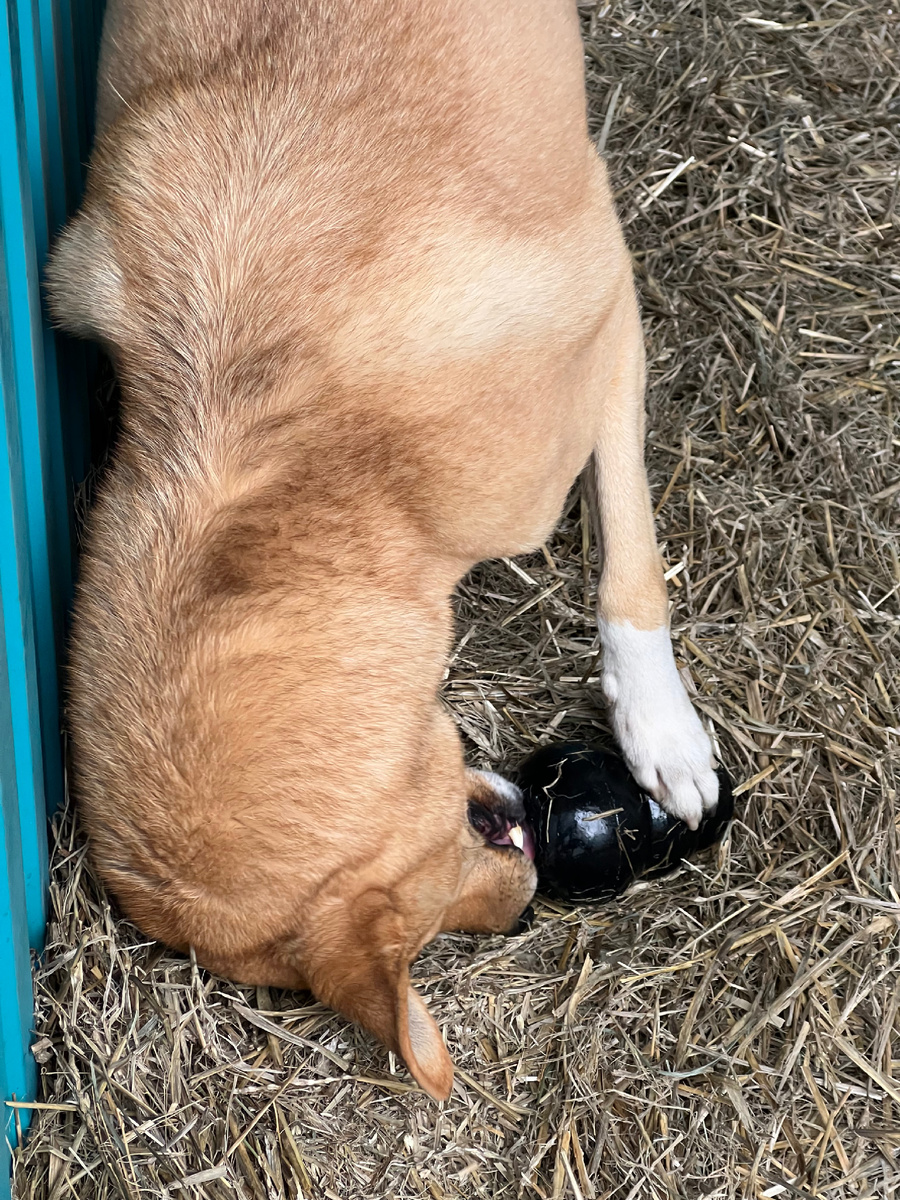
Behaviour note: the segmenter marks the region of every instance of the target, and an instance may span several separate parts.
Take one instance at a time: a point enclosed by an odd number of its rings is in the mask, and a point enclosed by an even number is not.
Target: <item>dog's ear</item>
[[[448,1099],[453,1081],[453,1066],[438,1028],[427,1007],[410,983],[408,965],[419,946],[412,944],[404,921],[383,892],[372,890],[348,902],[336,900],[318,915],[315,948],[309,946],[311,960],[303,965],[313,991],[324,1003],[361,1024],[401,1057],[420,1086],[436,1100]]]

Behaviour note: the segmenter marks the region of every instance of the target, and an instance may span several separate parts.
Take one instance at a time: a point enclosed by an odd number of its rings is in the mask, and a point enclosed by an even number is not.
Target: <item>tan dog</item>
[[[717,795],[710,744],[681,686],[667,634],[667,604],[643,464],[643,346],[629,263],[602,164],[587,138],[580,38],[572,0],[110,0],[102,50],[97,140],[85,204],[56,249],[49,280],[59,321],[110,348],[122,387],[122,434],[90,524],[70,655],[74,783],[101,875],[140,928],[238,981],[310,990],[379,1035],[435,1098],[448,1095],[453,1069],[436,1025],[408,982],[408,963],[440,930],[506,931],[529,900],[536,882],[532,863],[516,847],[521,798],[503,779],[466,773],[459,739],[437,696],[451,633],[450,592],[477,560],[533,549],[549,535],[570,485],[592,453],[604,557],[599,596],[605,687],[624,754],[640,780],[673,812],[696,824]]]

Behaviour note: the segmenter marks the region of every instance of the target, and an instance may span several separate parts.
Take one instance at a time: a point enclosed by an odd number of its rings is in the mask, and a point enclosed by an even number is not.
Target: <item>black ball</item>
[[[658,877],[676,868],[682,859],[721,840],[734,810],[732,784],[723,767],[717,769],[720,785],[718,809],[695,830],[669,815],[638,785],[619,756],[580,742],[543,747],[519,766],[516,779],[524,794],[526,815],[534,840],[539,892],[558,898],[575,901],[602,901],[618,896],[637,877]]]

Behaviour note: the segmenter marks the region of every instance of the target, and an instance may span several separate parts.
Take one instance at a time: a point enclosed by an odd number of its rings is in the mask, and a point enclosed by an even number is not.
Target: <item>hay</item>
[[[35,977],[43,1101],[14,1170],[19,1197],[331,1197],[559,1197],[652,1200],[687,1197],[889,1197],[900,1193],[900,1060],[893,1040],[900,1008],[898,836],[893,758],[900,702],[895,672],[900,583],[897,545],[900,270],[896,267],[900,92],[894,14],[882,3],[765,4],[740,17],[722,0],[660,5],[627,0],[584,9],[592,131],[609,157],[642,289],[649,353],[649,465],[671,585],[677,653],[729,766],[746,783],[730,841],[674,878],[633,889],[619,904],[573,912],[542,904],[532,931],[511,940],[441,937],[414,968],[460,1068],[454,1096],[441,1110],[364,1034],[303,996],[234,987],[147,942],[112,914],[91,876],[71,814],[57,822],[48,949]],[[546,553],[480,567],[459,589],[459,640],[445,688],[477,762],[504,766],[539,741],[606,730],[592,671],[598,654],[590,601],[593,574],[578,489]]]

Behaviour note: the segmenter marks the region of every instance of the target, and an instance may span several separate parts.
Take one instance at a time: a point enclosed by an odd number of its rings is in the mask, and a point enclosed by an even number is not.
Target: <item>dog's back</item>
[[[448,592],[475,560],[539,544],[595,440],[599,420],[587,377],[598,372],[595,336],[630,293],[629,268],[600,163],[587,143],[576,12],[565,0],[526,0],[525,4],[405,0],[205,2],[111,3],[102,50],[98,140],[84,210],[64,236],[50,273],[57,310],[69,326],[107,342],[123,387],[122,439],[92,519],[76,615],[71,678],[76,787],[103,874],[146,932],[197,950],[200,961],[239,978],[297,986],[306,982],[396,1046],[398,1035],[367,955],[391,946],[403,965],[439,927],[466,874],[465,789],[460,743],[435,700],[450,632]],[[513,912],[534,881],[519,872],[498,909]]]
[[[113,350],[125,394],[123,443],[93,521],[76,630],[74,709],[85,812],[103,780],[96,813],[121,850],[122,822],[164,796],[157,834],[174,860],[198,823],[209,827],[210,848],[197,875],[233,879],[222,836],[227,814],[300,778],[328,801],[327,817],[349,825],[363,800],[350,785],[358,777],[397,790],[408,765],[403,715],[433,693],[449,628],[443,596],[473,561],[515,551],[541,537],[592,443],[580,414],[547,422],[572,350],[604,315],[595,262],[611,263],[602,244],[581,261],[598,164],[587,156],[579,62],[561,70],[557,59],[578,54],[577,32],[558,19],[559,5],[530,0],[546,19],[525,21],[520,6],[405,2],[200,4],[179,2],[111,5],[101,65],[100,137],[86,209],[65,240],[54,274],[60,308],[82,310]],[[366,678],[334,668],[345,644]],[[339,702],[342,690],[366,696],[362,711]],[[393,637],[391,607],[400,597],[407,613]]]

